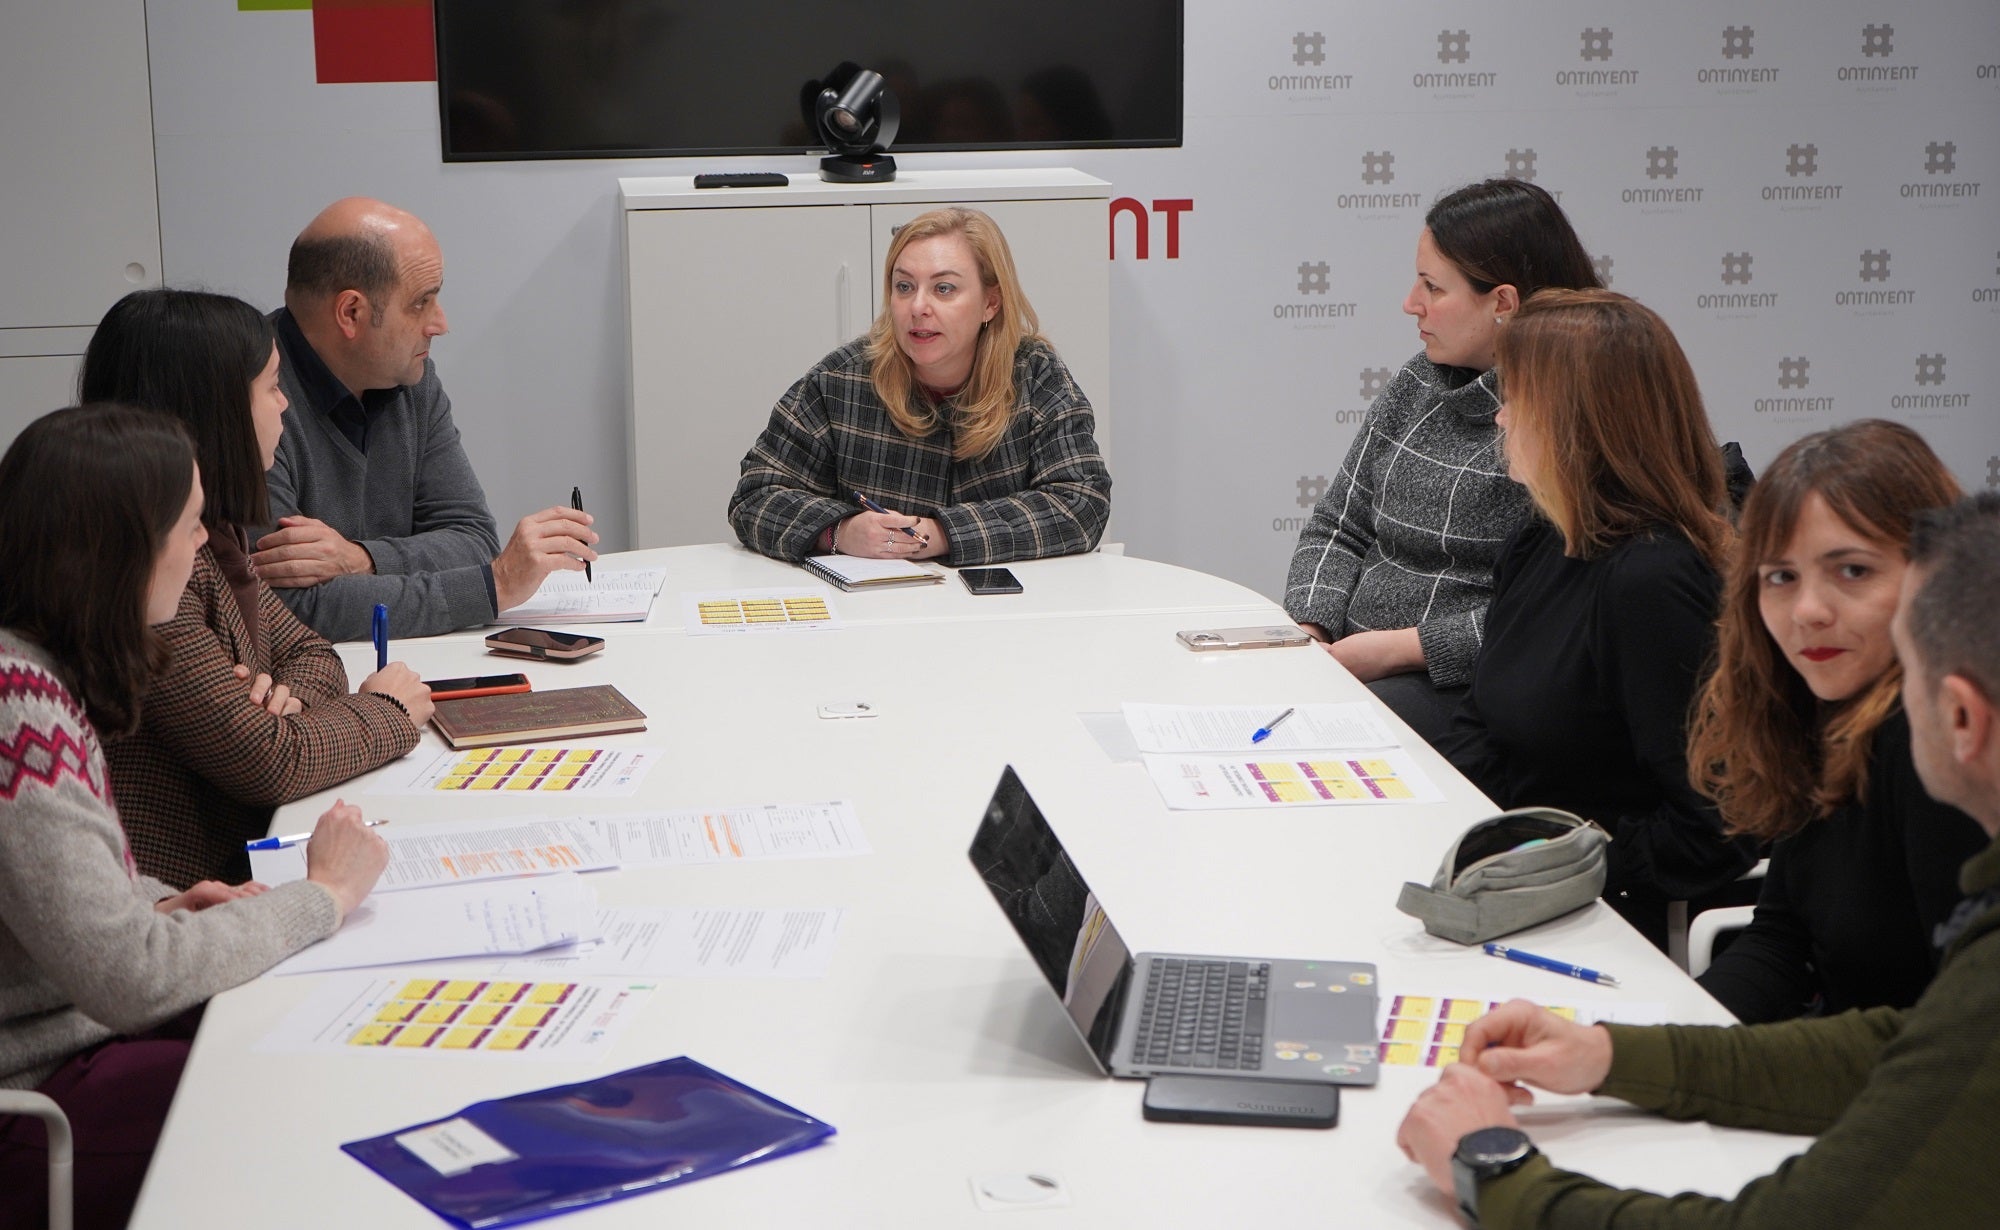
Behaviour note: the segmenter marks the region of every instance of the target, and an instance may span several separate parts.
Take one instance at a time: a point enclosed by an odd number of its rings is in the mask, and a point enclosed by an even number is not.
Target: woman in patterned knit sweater
[[[1600,280],[1566,216],[1548,192],[1524,181],[1501,179],[1473,184],[1442,196],[1430,209],[1417,244],[1417,278],[1402,308],[1416,319],[1425,351],[1407,362],[1373,403],[1338,473],[1302,530],[1290,567],[1284,602],[1286,612],[1426,739],[1441,737],[1471,675],[1500,546],[1528,514],[1528,498],[1505,474],[1493,421],[1500,402],[1492,370],[1497,336],[1523,299],[1544,287],[1597,288]]]
[[[172,619],[205,535],[200,482],[190,441],[174,421],[129,407],[98,405],[59,411],[29,425],[0,459],[0,1089],[37,1089],[58,1103],[71,1121],[77,1227],[124,1226],[188,1052],[189,1010],[331,933],[372,888],[387,860],[387,849],[352,806],[337,805],[321,817],[308,848],[309,879],[275,888],[200,882],[183,892],[137,872],[115,808],[98,733],[128,733],[139,720],[140,697],[166,656],[154,626]],[[46,1217],[46,1145],[39,1121],[0,1115],[0,1226],[40,1225]]]
[[[266,834],[273,807],[315,793],[410,752],[432,710],[428,690],[406,664],[392,663],[349,693],[346,671],[331,644],[303,624],[249,566],[244,528],[269,522],[265,477],[281,437],[286,398],[278,386],[278,358],[271,325],[254,307],[229,296],[160,288],[129,293],[106,313],[87,348],[80,381],[83,400],[119,402],[171,414],[193,436],[204,487],[207,542],[196,554],[193,574],[173,619],[158,629],[172,657],[145,694],[138,729],[106,741],[114,790],[141,870],[179,888],[204,879],[243,879],[250,873],[243,843]]]

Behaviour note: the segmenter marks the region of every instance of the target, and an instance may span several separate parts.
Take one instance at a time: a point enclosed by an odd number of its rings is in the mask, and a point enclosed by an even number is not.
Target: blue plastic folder
[[[448,1221],[471,1228],[512,1225],[753,1164],[812,1146],[834,1134],[834,1127],[684,1056],[582,1082],[476,1103],[452,1116],[340,1147]]]

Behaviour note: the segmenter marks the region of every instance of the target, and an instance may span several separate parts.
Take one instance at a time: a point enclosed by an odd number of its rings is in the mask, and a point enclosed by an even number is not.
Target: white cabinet
[[[0,230],[0,449],[30,419],[73,400],[74,369],[92,328],[111,303],[135,286],[157,284],[161,261],[148,70],[144,0],[64,0],[60,3],[0,4],[0,218],[7,222]]]
[[[1006,234],[1024,287],[1043,327],[1095,409],[1098,442],[1110,458],[1109,286],[1106,235],[1110,184],[1072,170],[906,172],[887,185],[837,186],[802,177],[786,188],[694,190],[688,177],[621,179],[629,314],[632,548],[734,540],[724,515],[742,460],[781,394],[824,354],[866,332],[881,302],[881,266],[896,227],[940,204],[965,204],[990,213]]]

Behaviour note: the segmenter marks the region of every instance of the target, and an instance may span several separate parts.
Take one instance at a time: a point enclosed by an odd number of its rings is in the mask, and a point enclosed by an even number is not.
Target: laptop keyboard
[[[1133,1057],[1134,1064],[1249,1071],[1261,1069],[1270,965],[1266,963],[1187,960],[1152,956]]]

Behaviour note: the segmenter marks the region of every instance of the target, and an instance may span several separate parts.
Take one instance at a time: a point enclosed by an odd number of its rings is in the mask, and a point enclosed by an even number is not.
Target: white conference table
[[[524,664],[538,688],[613,682],[650,715],[648,732],[589,742],[668,749],[636,798],[571,802],[562,813],[850,799],[874,852],[860,857],[620,870],[591,877],[605,904],[846,908],[831,971],[824,979],[664,979],[603,1062],[385,1053],[269,1054],[253,1048],[320,977],[266,978],[217,997],[209,1007],[132,1225],[157,1230],[236,1217],[297,1227],[429,1227],[434,1216],[338,1150],[338,1144],[449,1115],[465,1104],[686,1054],[836,1125],[832,1141],[791,1158],[572,1214],[576,1226],[939,1227],[987,1224],[970,1191],[974,1176],[1038,1173],[1061,1181],[1071,1204],[1032,1211],[1038,1225],[1230,1224],[1451,1227],[1457,1218],[1393,1145],[1395,1125],[1433,1071],[1387,1068],[1378,1087],[1344,1091],[1340,1125],[1331,1132],[1151,1124],[1139,1117],[1143,1082],[1101,1079],[966,858],[966,846],[1003,765],[1014,764],[1134,949],[1368,960],[1379,965],[1382,992],[1661,1003],[1679,1021],[1727,1022],[1716,1004],[1601,903],[1518,936],[1520,946],[1616,973],[1619,992],[1497,961],[1429,936],[1393,906],[1402,880],[1426,880],[1455,833],[1491,806],[1420,741],[1414,753],[1446,795],[1440,804],[1171,813],[1138,765],[1114,763],[1077,719],[1130,700],[1262,704],[1368,699],[1369,693],[1316,648],[1191,654],[1172,638],[1179,628],[1278,621],[1283,613],[1250,590],[1157,563],[1104,555],[1014,565],[1026,593],[973,599],[956,586],[833,597],[846,626],[806,633],[686,636],[661,620],[687,591],[800,584],[804,574],[727,547],[668,549],[672,572],[650,629],[629,624],[601,654],[576,664]],[[1726,1194],[1804,1145],[1800,1139],[1668,1123],[1610,1102],[1577,1099],[1533,1111],[1532,1129],[1558,1162],[1625,1184]],[[373,814],[415,820],[554,814],[520,798],[371,796],[369,776],[280,810],[273,831],[305,829],[337,792]],[[398,643],[394,652],[429,678],[511,669],[465,636]],[[879,711],[873,720],[821,720],[816,705],[860,699]],[[366,673],[369,648],[347,646],[350,671]],[[443,749],[428,732],[417,756]]]

